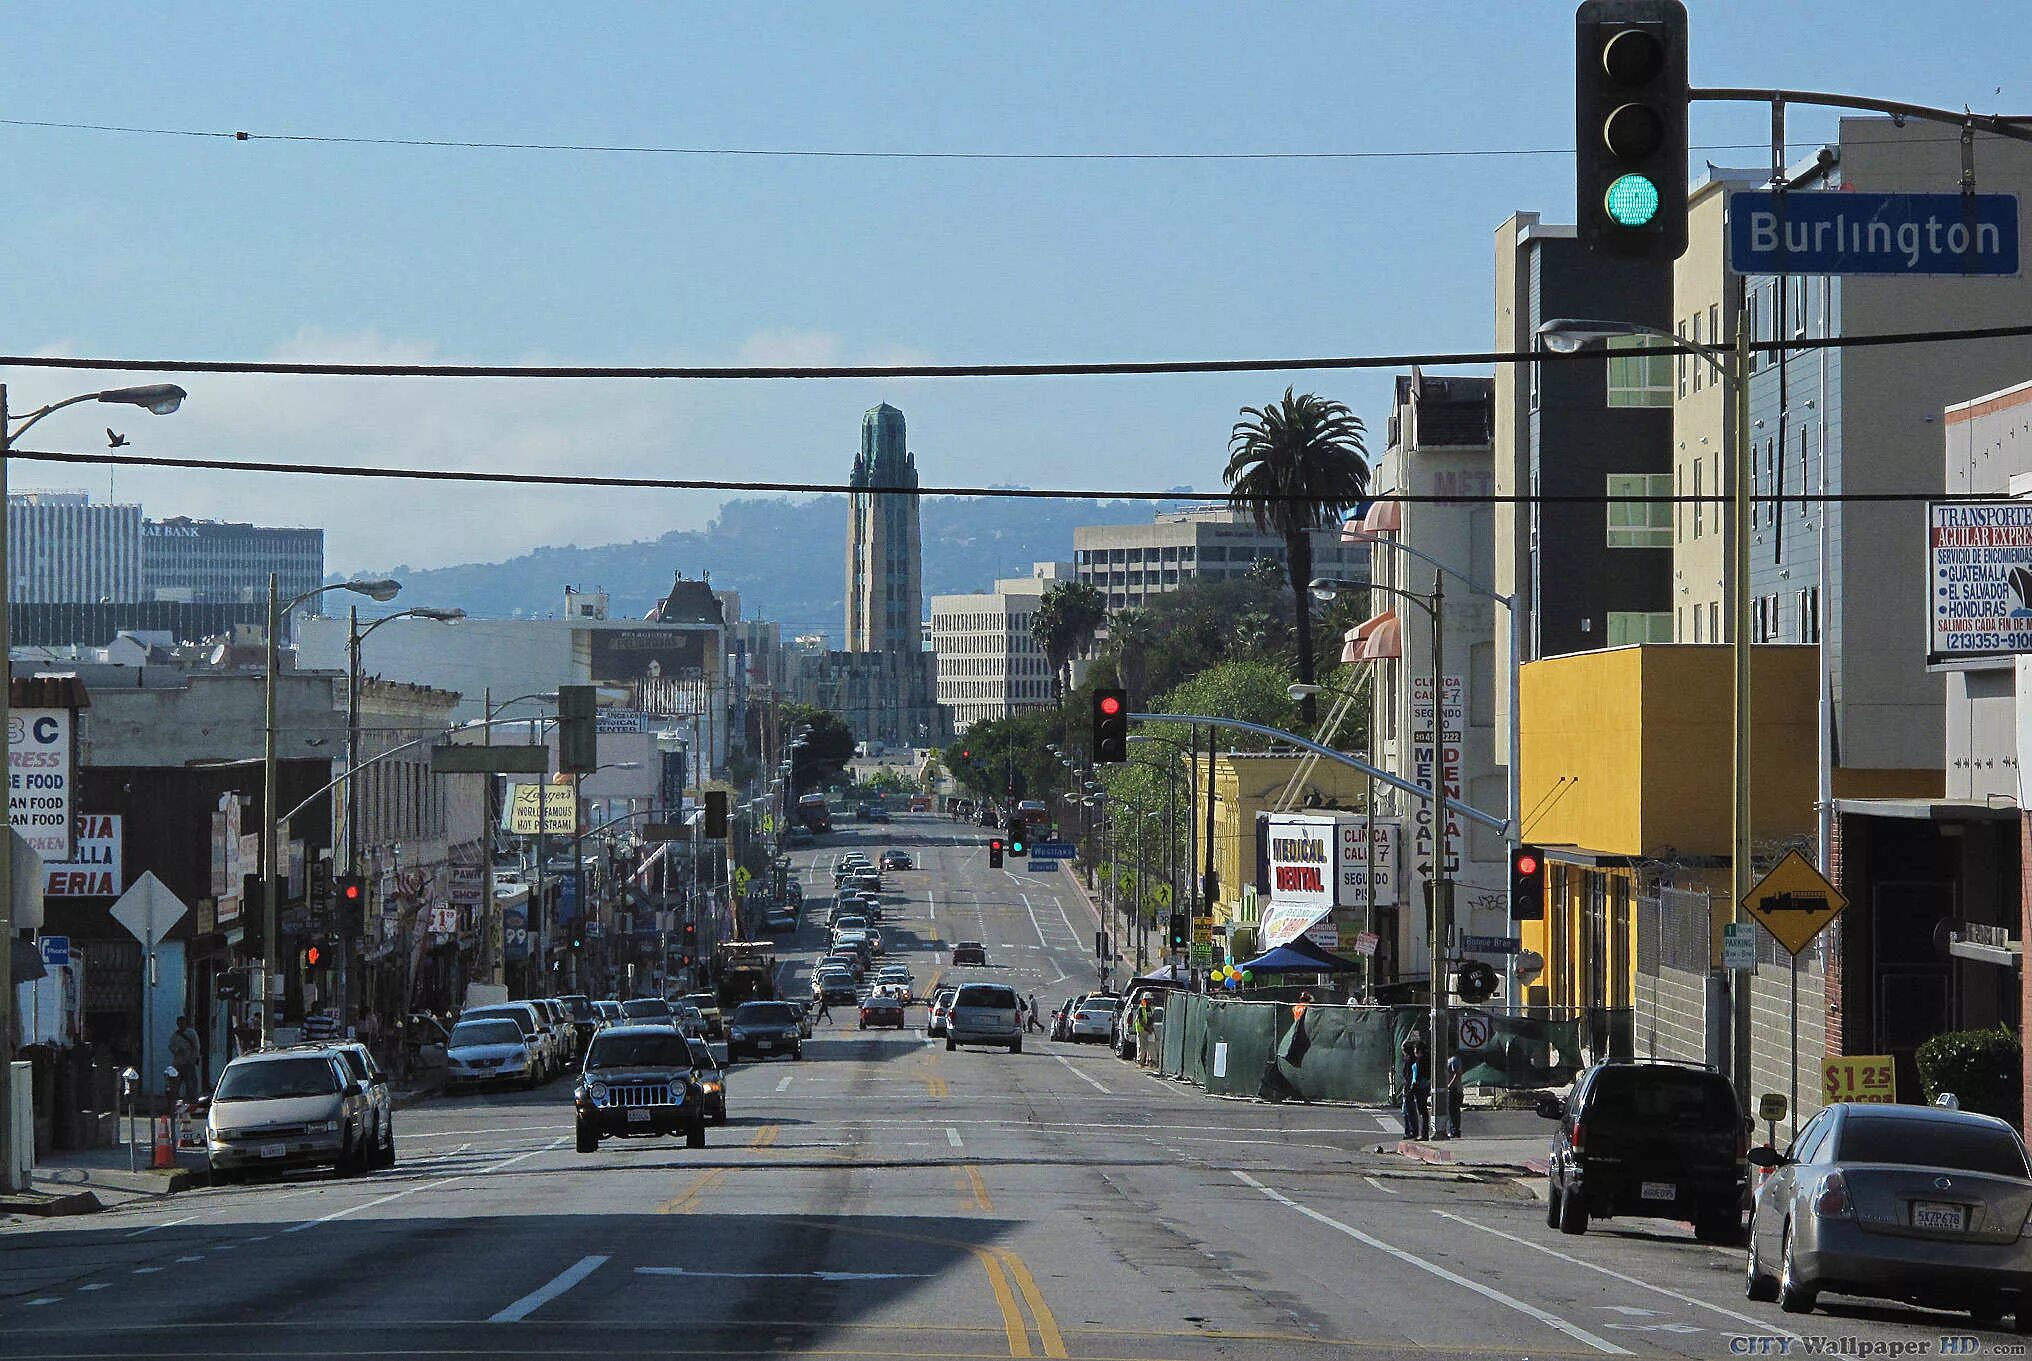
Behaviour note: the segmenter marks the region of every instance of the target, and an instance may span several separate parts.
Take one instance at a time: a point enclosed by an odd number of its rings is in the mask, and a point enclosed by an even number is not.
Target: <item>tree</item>
[[[855,741],[851,729],[839,715],[831,711],[793,703],[783,703],[780,708],[784,753],[793,759],[793,791],[799,794],[828,785],[842,774],[855,754]],[[803,746],[792,753],[789,745],[806,726],[810,729]]]
[[[1052,673],[1055,699],[1062,704],[1064,671],[1073,658],[1091,647],[1100,626],[1106,619],[1106,600],[1102,593],[1090,583],[1062,580],[1046,590],[1032,619],[1031,634],[1045,654]]]
[[[1110,640],[1117,681],[1133,698],[1144,695],[1150,678],[1149,656],[1159,636],[1146,612],[1138,608],[1126,608],[1115,612],[1110,622]]]
[[[1311,685],[1315,677],[1308,590],[1313,568],[1311,533],[1328,526],[1363,499],[1370,485],[1362,422],[1343,403],[1287,389],[1281,401],[1262,408],[1243,408],[1231,432],[1229,461],[1223,474],[1234,503],[1249,512],[1259,529],[1278,532],[1285,540],[1288,576],[1293,598],[1299,681]],[[1301,721],[1310,728],[1317,720],[1313,698],[1301,700]]]

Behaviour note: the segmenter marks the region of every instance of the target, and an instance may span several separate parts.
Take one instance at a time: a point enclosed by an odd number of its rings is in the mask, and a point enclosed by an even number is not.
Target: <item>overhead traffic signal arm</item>
[[[1682,0],[1584,0],[1576,15],[1577,220],[1579,240],[1594,252],[1666,261],[1677,259],[1686,249],[1688,133],[1687,12]]]

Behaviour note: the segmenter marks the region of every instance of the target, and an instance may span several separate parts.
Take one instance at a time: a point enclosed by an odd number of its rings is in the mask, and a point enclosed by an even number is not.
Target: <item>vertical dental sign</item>
[[[10,711],[8,733],[10,823],[46,863],[73,860],[74,791],[76,786],[74,713],[67,709],[20,708]]]

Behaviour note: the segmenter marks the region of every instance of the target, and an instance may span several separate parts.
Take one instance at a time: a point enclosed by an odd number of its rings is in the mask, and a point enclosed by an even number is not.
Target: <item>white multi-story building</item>
[[[9,599],[16,603],[75,602],[133,602],[144,598],[143,510],[138,504],[93,504],[83,492],[31,492],[8,495],[8,545]]]
[[[257,603],[265,601],[269,576],[275,574],[281,598],[288,601],[324,583],[324,531],[318,528],[282,527],[175,517],[161,521],[148,520],[142,526],[142,598],[195,603]]]
[[[991,592],[934,596],[932,600],[932,640],[937,659],[938,703],[951,714],[954,731],[963,731],[980,721],[1010,714],[1017,709],[1053,703],[1053,677],[1042,649],[1031,636],[1031,624],[1044,592],[1054,583],[1072,579],[1072,564],[1059,562],[1035,563],[1030,577],[997,580]]]
[[[1259,559],[1285,563],[1286,549],[1282,535],[1259,530],[1247,513],[1222,504],[1159,514],[1151,523],[1075,527],[1074,567],[1078,580],[1092,585],[1104,595],[1109,611],[1138,607],[1151,598],[1197,580],[1219,580],[1244,575]],[[1314,571],[1320,576],[1363,579],[1368,571],[1367,550],[1342,546],[1334,528],[1313,534]]]

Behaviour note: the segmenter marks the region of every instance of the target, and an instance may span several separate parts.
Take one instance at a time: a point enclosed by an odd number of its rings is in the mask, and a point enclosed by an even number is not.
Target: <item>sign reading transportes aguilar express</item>
[[[1983,502],[1928,503],[1929,662],[2032,652],[2032,499]]]

